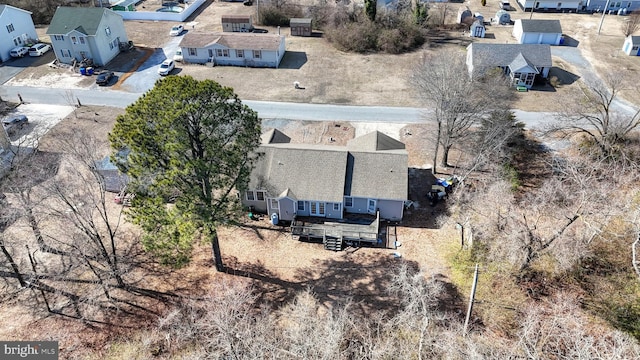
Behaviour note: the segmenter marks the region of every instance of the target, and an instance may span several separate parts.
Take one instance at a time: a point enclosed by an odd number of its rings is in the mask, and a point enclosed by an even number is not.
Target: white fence
[[[153,11],[155,12],[147,11],[115,11],[122,16],[124,20],[137,20],[160,21],[171,21],[182,22],[184,21],[201,6],[208,0],[194,0],[186,4],[184,10],[179,13]]]

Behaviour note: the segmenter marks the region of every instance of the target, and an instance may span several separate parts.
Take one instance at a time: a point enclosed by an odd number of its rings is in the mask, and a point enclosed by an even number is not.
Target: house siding
[[[386,200],[382,199],[377,201],[377,207],[379,211],[380,218],[388,220],[396,221],[400,221],[403,217],[404,203],[403,201],[393,200]]]
[[[625,39],[622,49],[626,54],[632,56],[636,56],[640,55],[640,41],[634,44],[633,37],[630,36]],[[640,38],[640,37],[636,37],[636,38]]]
[[[583,9],[582,1],[578,0],[565,1],[561,0],[517,0],[518,5],[525,11],[529,10],[530,11],[532,7],[537,11],[577,11]]]
[[[640,1],[610,1],[607,11],[611,10],[616,12],[620,9],[626,9],[627,13],[640,10]],[[585,9],[589,11],[601,11],[606,8],[607,0],[587,0],[586,4]]]
[[[254,49],[231,49],[219,44],[215,44],[211,46],[203,48],[196,48],[190,51],[190,49],[185,47],[181,47],[183,53],[184,61],[190,63],[195,63],[204,64],[212,61],[217,65],[239,66],[258,67],[268,67],[277,68],[285,52],[285,43],[283,38],[278,50],[260,50],[260,58],[254,57]],[[227,52],[228,56],[218,56],[217,49]],[[237,50],[242,51],[243,56],[239,58]]]
[[[0,60],[3,62],[7,61],[11,59],[10,50],[18,46],[24,46],[29,39],[33,40],[37,40],[38,38],[30,12],[17,8],[8,5],[4,5],[4,10],[0,16],[0,24],[3,24],[0,28]],[[10,24],[14,28],[10,32],[8,27]]]

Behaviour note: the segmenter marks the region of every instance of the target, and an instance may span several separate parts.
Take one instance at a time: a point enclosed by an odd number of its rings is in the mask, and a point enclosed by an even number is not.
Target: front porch
[[[395,231],[389,231],[389,227],[395,226],[380,221],[379,212],[374,216],[359,215],[357,216],[350,215],[339,221],[327,221],[323,218],[311,217],[295,218],[291,225],[291,234],[299,239],[314,240],[321,240],[326,250],[341,251],[345,245],[349,246],[358,247],[363,245],[368,246],[390,248],[395,248]],[[391,232],[394,236],[388,236]]]

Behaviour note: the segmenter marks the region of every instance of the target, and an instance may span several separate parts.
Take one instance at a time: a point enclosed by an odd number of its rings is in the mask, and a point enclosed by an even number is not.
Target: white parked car
[[[18,46],[20,47],[16,47],[11,50],[10,51],[10,56],[15,58],[19,58],[24,56],[28,54],[30,48]]]
[[[47,44],[42,43],[38,43],[29,48],[29,55],[34,57],[41,56],[50,50],[51,50],[51,46]]]
[[[176,62],[182,62],[183,60],[183,56],[182,51],[181,49],[177,49],[173,57],[173,60]]]
[[[184,26],[182,25],[175,25],[177,26],[173,26],[170,31],[170,36],[178,36],[183,32],[184,28]]]
[[[158,74],[162,76],[164,76],[169,75],[171,71],[175,68],[175,64],[173,60],[168,60],[167,58],[160,66],[158,70]]]

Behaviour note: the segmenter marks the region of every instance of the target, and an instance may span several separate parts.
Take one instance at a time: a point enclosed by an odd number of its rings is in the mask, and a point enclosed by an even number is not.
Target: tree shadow
[[[437,176],[432,173],[431,169],[415,168],[409,168],[409,185],[408,183],[410,205],[406,207],[402,222],[403,226],[418,228],[438,229],[440,226],[438,220],[439,216],[449,215],[449,210],[446,198],[435,202],[429,199],[427,195],[430,191],[433,184],[436,184]]]
[[[565,85],[570,85],[580,79],[580,76],[570,72],[558,67],[552,66],[549,71],[549,78],[555,77],[559,83],[560,86]]]

